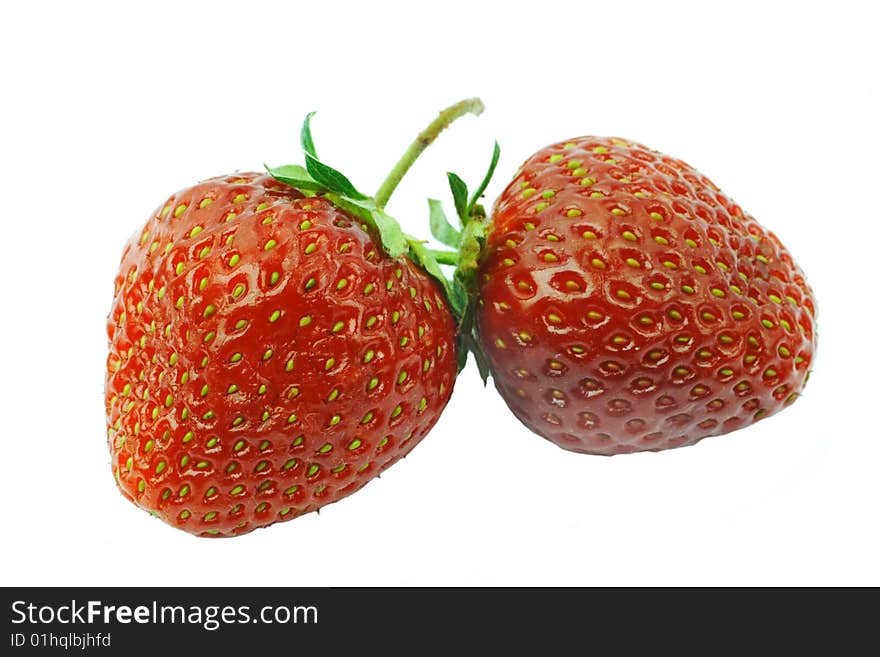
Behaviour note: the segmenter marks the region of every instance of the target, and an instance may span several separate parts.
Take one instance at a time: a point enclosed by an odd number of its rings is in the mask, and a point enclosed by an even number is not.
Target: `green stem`
[[[435,259],[438,264],[450,265],[457,266],[459,263],[459,253],[456,251],[447,251],[429,250],[429,252]]]
[[[459,102],[443,110],[418,136],[412,143],[382,183],[376,193],[374,199],[376,206],[380,209],[384,208],[391,196],[405,174],[422,153],[437,137],[440,133],[454,121],[468,113],[476,115],[481,114],[484,108],[482,101],[477,98],[471,98]]]

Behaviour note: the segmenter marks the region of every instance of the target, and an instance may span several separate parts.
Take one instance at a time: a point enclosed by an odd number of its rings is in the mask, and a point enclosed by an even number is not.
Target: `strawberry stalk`
[[[429,249],[429,252],[439,264],[457,266],[460,261],[460,254],[456,251],[441,251]]]
[[[446,128],[459,118],[469,113],[476,115],[481,114],[485,107],[479,98],[472,98],[460,101],[443,110],[417,137],[389,173],[375,194],[374,201],[380,209],[384,208],[396,188],[406,173],[421,154],[439,135]]]
[[[488,172],[470,197],[465,183],[454,173],[447,173],[461,230],[450,226],[439,201],[429,200],[431,232],[438,240],[454,250],[429,249],[424,242],[403,232],[399,223],[383,209],[406,174],[425,149],[452,123],[466,114],[479,115],[485,107],[479,98],[471,98],[460,101],[444,109],[413,141],[385,178],[374,196],[370,197],[359,191],[344,174],[321,161],[318,157],[311,131],[312,112],[306,116],[301,130],[300,139],[306,166],[288,165],[265,169],[276,179],[310,196],[321,195],[341,209],[358,218],[375,230],[384,250],[392,257],[408,257],[437,281],[443,290],[457,322],[459,343],[459,371],[465,366],[468,352],[473,352],[484,383],[488,374],[485,360],[474,332],[473,309],[476,293],[476,274],[479,255],[485,243],[487,224],[486,214],[479,201],[492,176],[499,157],[497,142]],[[450,280],[439,265],[454,266],[455,272]]]
[[[421,241],[403,232],[399,223],[383,209],[407,172],[426,148],[452,123],[466,114],[480,115],[484,108],[482,101],[476,97],[460,101],[443,110],[413,141],[386,177],[373,198],[360,192],[343,173],[323,162],[318,157],[311,131],[312,112],[306,116],[300,134],[300,139],[306,165],[284,165],[265,169],[276,179],[310,196],[321,195],[343,210],[360,219],[377,233],[383,249],[391,256],[396,258],[407,256],[439,282],[458,318],[460,314],[453,302],[453,288],[438,265],[459,263],[457,253],[434,251],[425,247]]]
[[[485,384],[489,375],[488,362],[480,345],[474,320],[478,284],[477,273],[480,256],[485,246],[489,222],[487,215],[480,201],[494,173],[500,154],[499,145],[495,143],[492,156],[486,173],[474,192],[469,197],[467,184],[455,173],[447,173],[460,228],[456,229],[450,223],[439,200],[429,199],[429,216],[431,233],[440,242],[455,249],[454,251],[431,251],[436,262],[455,267],[452,279],[445,282],[450,304],[457,319],[459,347],[458,351],[459,371],[465,367],[468,352],[472,353],[481,376]]]

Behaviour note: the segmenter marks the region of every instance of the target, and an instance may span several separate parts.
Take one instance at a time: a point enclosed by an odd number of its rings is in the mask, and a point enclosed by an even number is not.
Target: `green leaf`
[[[406,238],[396,220],[377,208],[373,199],[365,198],[352,198],[332,192],[325,195],[327,199],[341,209],[359,218],[378,232],[384,250],[392,257],[399,258],[408,252],[409,246]]]
[[[451,295],[455,302],[457,304],[466,309],[469,301],[468,298],[468,292],[457,278],[453,278],[451,286]],[[464,311],[457,316],[462,317],[465,311]]]
[[[407,249],[407,244],[399,225],[397,221],[382,210],[374,207],[371,211],[373,222],[381,237],[385,250],[393,257],[400,257],[406,253]]]
[[[459,176],[449,171],[447,174],[454,201],[455,208],[463,226],[467,221],[467,200],[468,192],[466,184]]]
[[[326,192],[327,188],[323,185],[315,181],[308,173],[304,167],[297,165],[285,165],[278,167],[271,168],[264,165],[268,173],[278,181],[297,189],[321,192]]]
[[[300,165],[291,164],[270,168],[268,166],[264,165],[269,173],[274,176],[278,175],[281,176],[301,179],[306,180],[313,180],[304,167]]]
[[[473,355],[480,376],[485,387],[491,372],[488,361],[479,344],[479,341],[472,337],[471,338],[469,348],[470,351]]]
[[[460,242],[460,235],[458,231],[451,226],[446,216],[440,201],[432,199],[428,199],[430,218],[430,226],[431,234],[441,243],[454,248],[457,248]]]
[[[466,368],[469,350],[466,344],[466,341],[460,337],[457,341],[456,358],[457,356],[457,374],[459,374]]]
[[[465,368],[467,361],[467,355],[469,351],[472,354],[480,376],[485,387],[491,372],[490,367],[487,359],[475,335],[471,332],[460,333],[457,352],[458,368],[459,373]]]
[[[362,200],[368,198],[356,189],[346,176],[329,166],[321,162],[307,152],[306,155],[306,168],[311,177],[317,182],[323,185],[330,190],[352,199]]]
[[[314,111],[307,114],[302,125],[300,139],[303,151],[306,153],[317,159],[317,156],[310,128],[310,120],[315,113]]]
[[[470,216],[476,204],[482,196],[491,180],[497,165],[500,155],[500,148],[497,140],[494,144],[493,153],[488,169],[483,179],[471,198],[466,209],[466,216]]]
[[[430,250],[420,241],[414,238],[407,236],[407,241],[409,245],[409,254],[416,264],[422,268],[438,282],[443,289],[446,297],[456,316],[460,316],[463,312],[467,302],[466,297],[463,301],[460,297],[454,295],[450,284]]]

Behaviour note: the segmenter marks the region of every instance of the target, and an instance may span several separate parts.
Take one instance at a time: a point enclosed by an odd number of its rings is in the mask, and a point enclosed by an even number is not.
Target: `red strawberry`
[[[815,301],[802,273],[782,244],[700,173],[683,162],[623,139],[583,137],[549,146],[528,159],[497,201],[479,278],[478,331],[497,389],[518,418],[536,433],[569,450],[597,454],[611,454],[677,447],[742,428],[785,407],[798,397],[806,381],[815,345]]]
[[[194,534],[231,536],[304,514],[351,494],[413,449],[437,421],[451,394],[456,374],[454,321],[439,283],[412,261],[413,251],[393,252],[389,245],[401,241],[401,234],[375,201],[360,194],[341,175],[317,161],[306,121],[304,135],[309,170],[288,166],[273,171],[279,178],[299,183],[305,193],[264,174],[248,173],[214,178],[170,196],[124,249],[108,324],[110,351],[107,363],[106,404],[113,472],[124,496],[171,524]]]

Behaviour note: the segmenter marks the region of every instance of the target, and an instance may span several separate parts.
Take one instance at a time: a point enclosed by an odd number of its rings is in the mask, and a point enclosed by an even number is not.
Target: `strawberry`
[[[215,177],[168,197],[124,249],[107,326],[109,345],[106,381],[106,412],[113,473],[123,496],[174,526],[201,536],[234,536],[309,512],[350,495],[408,453],[422,440],[438,419],[451,394],[456,376],[455,328],[443,285],[424,269],[437,269],[420,244],[406,237],[382,208],[405,170],[444,126],[467,111],[480,113],[478,100],[452,106],[429,127],[428,137],[415,143],[374,199],[359,193],[343,175],[317,160],[307,117],[302,133],[307,167],[287,166],[269,170],[272,175],[249,173]]]
[[[568,450],[604,455],[679,447],[744,427],[793,403],[805,385],[815,346],[815,300],[802,272],[777,237],[763,228],[703,175],[683,162],[621,138],[583,137],[545,147],[527,160],[496,202],[479,270],[474,339],[478,340],[497,389],[513,412],[532,431]]]

